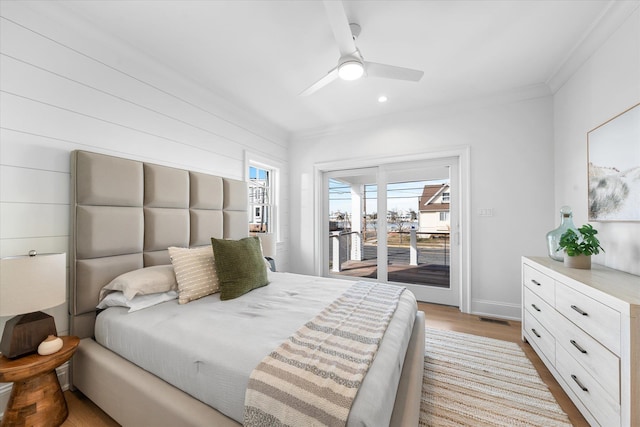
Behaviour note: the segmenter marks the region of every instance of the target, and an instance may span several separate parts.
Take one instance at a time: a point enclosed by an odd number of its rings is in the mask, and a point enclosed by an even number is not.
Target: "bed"
[[[247,187],[245,182],[85,151],[73,151],[72,156],[72,233],[70,253],[70,297],[71,333],[80,337],[81,342],[72,362],[71,383],[120,424],[126,426],[152,425],[157,426],[237,426],[242,424],[243,398],[253,366],[312,317],[353,285],[351,281],[273,272],[268,273],[269,284],[231,300],[222,301],[219,292],[183,304],[171,299],[132,313],[124,307],[111,307],[99,313],[96,309],[103,287],[124,274],[172,264],[168,248],[198,248],[211,246],[211,238],[233,241],[247,237]],[[424,351],[424,314],[417,311],[414,297],[407,291],[401,293],[374,359],[351,406],[347,426],[379,425],[418,426]],[[188,340],[205,341],[179,329],[194,324],[207,323],[205,330],[218,352]],[[218,358],[226,367],[209,363],[207,357]],[[161,332],[154,339],[146,333],[153,330]],[[214,329],[209,325],[226,325]]]

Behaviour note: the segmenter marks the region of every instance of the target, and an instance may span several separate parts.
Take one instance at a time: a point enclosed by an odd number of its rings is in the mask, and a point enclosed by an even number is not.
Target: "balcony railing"
[[[434,285],[439,286],[448,286],[450,257],[449,233],[420,232],[416,230],[402,232],[388,232],[387,249],[388,277],[389,281]],[[332,272],[342,275],[377,278],[377,239],[368,232],[366,241],[359,232],[341,231],[330,232],[329,267]],[[439,276],[434,279],[434,272]]]

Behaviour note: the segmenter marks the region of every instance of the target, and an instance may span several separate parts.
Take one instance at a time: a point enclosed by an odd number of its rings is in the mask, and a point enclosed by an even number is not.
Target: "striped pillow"
[[[170,257],[175,273],[178,285],[178,303],[183,304],[217,292],[220,290],[214,262],[212,246],[201,246],[203,247],[192,248],[168,247]]]

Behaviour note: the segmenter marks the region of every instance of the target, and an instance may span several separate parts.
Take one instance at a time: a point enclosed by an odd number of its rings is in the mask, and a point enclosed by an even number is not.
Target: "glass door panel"
[[[459,306],[459,246],[450,242],[459,240],[458,163],[457,158],[443,158],[425,161],[414,161],[368,168],[326,172],[325,178],[328,251],[324,252],[325,256],[324,273],[334,277],[349,277],[402,284],[414,293],[417,300]]]
[[[387,248],[388,281],[409,284],[450,288],[449,242],[450,228],[450,183],[448,177],[445,179],[396,182],[387,183],[388,227]]]
[[[365,171],[351,171],[355,173],[348,175],[330,177],[328,181],[329,254],[328,259],[328,271],[333,275],[360,277],[371,279],[378,279],[377,252],[377,186],[375,182],[375,176]]]

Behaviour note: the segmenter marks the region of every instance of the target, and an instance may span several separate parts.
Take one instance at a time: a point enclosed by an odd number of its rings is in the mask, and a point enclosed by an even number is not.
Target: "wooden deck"
[[[415,284],[428,286],[449,287],[450,279],[450,269],[448,263],[448,253],[441,248],[418,248],[418,266],[409,266],[409,248],[397,247],[388,247],[388,282],[395,282]],[[377,278],[376,245],[364,245],[363,261],[347,261],[342,264],[342,271],[336,274],[354,277]]]

